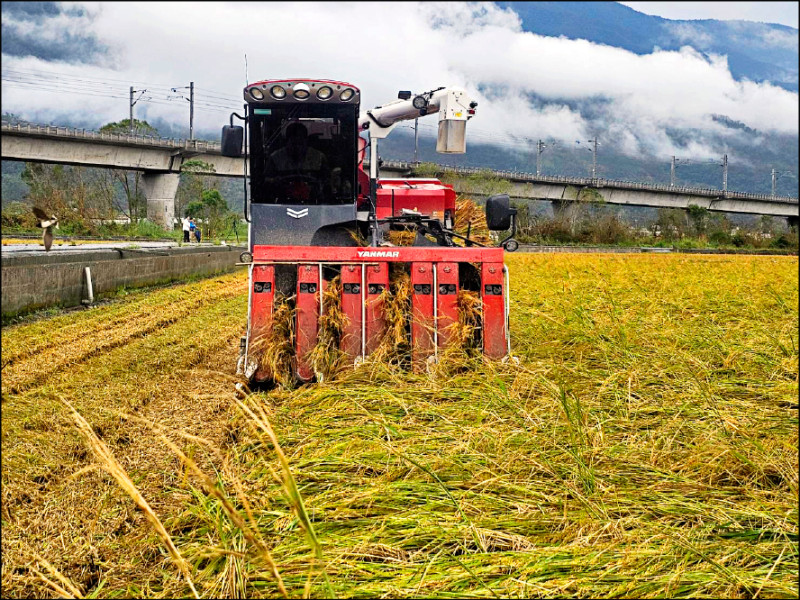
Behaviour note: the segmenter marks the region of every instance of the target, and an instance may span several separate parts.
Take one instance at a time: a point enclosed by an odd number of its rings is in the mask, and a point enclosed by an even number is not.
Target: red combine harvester
[[[247,335],[242,340],[237,370],[252,382],[269,381],[273,375],[252,343],[271,332],[277,296],[291,299],[294,315],[294,373],[300,382],[310,381],[316,376],[306,357],[317,341],[320,317],[325,313],[323,294],[333,277],[341,277],[341,309],[345,316],[341,348],[358,362],[375,350],[386,329],[382,299],[389,286],[390,263],[403,263],[412,285],[410,336],[414,366],[435,359],[448,340],[448,327],[458,320],[456,298],[461,288],[481,295],[480,343],[486,356],[499,359],[509,355],[508,304],[508,275],[503,260],[504,250],[513,251],[518,245],[511,235],[497,247],[487,247],[454,231],[456,195],[452,188],[435,179],[379,179],[378,143],[401,121],[436,113],[439,117],[437,152],[464,153],[466,123],[475,113],[477,104],[461,89],[440,88],[418,95],[400,91],[397,100],[360,114],[360,90],[351,84],[327,80],[289,79],[255,82],[244,89],[246,116],[234,113],[222,132],[222,154],[231,157],[245,157],[245,173],[250,179],[250,198],[245,197],[245,217],[248,222],[248,249],[240,259],[249,266],[249,309]],[[515,213],[506,194],[487,199],[486,213],[489,230],[515,232]],[[415,231],[413,246],[395,246],[383,240],[387,231],[398,229]],[[363,170],[366,148],[370,149],[369,174]],[[234,116],[246,122],[247,138],[243,126],[233,126]]]

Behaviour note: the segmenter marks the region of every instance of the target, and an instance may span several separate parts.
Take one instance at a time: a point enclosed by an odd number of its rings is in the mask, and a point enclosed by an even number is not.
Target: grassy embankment
[[[10,597],[54,595],[56,586],[76,594],[167,597],[192,595],[192,585],[201,596],[278,596],[282,585],[291,596],[560,596],[796,597],[798,593],[798,261],[792,257],[748,257],[510,255],[513,345],[520,365],[475,364],[473,371],[445,373],[436,378],[370,366],[344,374],[338,382],[250,395],[237,406],[233,393],[233,362],[246,311],[245,280],[241,273],[132,296],[102,307],[3,329],[3,590]],[[181,558],[171,557],[145,515],[110,475],[92,465],[103,464],[78,429],[66,399],[91,425],[169,533]],[[203,488],[193,461],[219,485]],[[188,458],[182,461],[165,443],[162,432]]]

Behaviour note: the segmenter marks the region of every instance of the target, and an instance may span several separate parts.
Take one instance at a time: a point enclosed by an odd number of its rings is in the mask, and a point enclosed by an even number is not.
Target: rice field
[[[798,257],[649,255],[521,254],[507,256],[512,288],[512,348],[520,363],[499,364],[468,357],[441,363],[430,373],[416,373],[376,360],[317,385],[261,392],[235,391],[234,363],[246,318],[246,275],[242,272],[130,295],[94,308],[10,326],[2,329],[2,597],[593,597],[797,598],[798,591]]]

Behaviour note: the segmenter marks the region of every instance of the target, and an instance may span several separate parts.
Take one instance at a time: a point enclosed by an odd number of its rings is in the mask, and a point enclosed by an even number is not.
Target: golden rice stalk
[[[99,439],[90,425],[68,400],[63,397],[59,399],[71,410],[78,429],[88,442],[91,449],[100,461],[100,467],[115,479],[123,490],[131,497],[144,514],[166,546],[170,555],[187,582],[195,598],[200,598],[191,579],[188,564],[181,555],[163,524],[104,442]]]
[[[392,263],[390,274],[390,286],[383,291],[378,300],[384,306],[384,316],[387,326],[384,336],[370,358],[374,362],[382,362],[399,365],[406,363],[410,355],[411,347],[409,333],[409,327],[411,316],[411,295],[412,289],[410,275],[402,269],[401,265]]]
[[[343,330],[348,320],[342,309],[341,298],[342,289],[341,277],[337,275],[329,282],[326,290],[322,296],[324,311],[318,322],[319,324],[317,342],[307,355],[306,359],[320,379],[327,380],[335,376],[347,362],[347,354],[340,349],[340,342]]]
[[[291,389],[295,384],[294,363],[295,329],[295,317],[296,311],[294,303],[295,296],[285,297],[276,295],[273,314],[270,328],[266,333],[253,339],[250,343],[249,354],[255,358],[261,366],[269,370],[275,383],[287,389]]]
[[[84,596],[80,589],[44,558],[33,551],[33,556],[37,562],[41,563],[62,585],[57,584],[43,574],[35,567],[31,566],[30,570],[62,598],[83,598]]]
[[[484,208],[476,204],[472,199],[459,197],[456,203],[456,212],[453,230],[461,235],[467,236],[467,230],[470,229],[470,239],[483,244],[491,245],[493,242],[486,220]],[[464,245],[463,240],[455,240],[457,244]],[[471,229],[469,226],[471,222]]]
[[[461,289],[457,294],[458,321],[447,327],[448,343],[439,353],[437,365],[435,370],[437,375],[449,375],[470,370],[472,361],[482,358],[481,340],[482,302],[478,293]]]
[[[416,232],[411,230],[391,230],[385,234],[385,239],[396,246],[412,246],[416,237]]]
[[[369,240],[363,237],[358,229],[349,229],[348,232],[351,238],[355,241],[357,245],[361,247],[365,247],[369,245]]]

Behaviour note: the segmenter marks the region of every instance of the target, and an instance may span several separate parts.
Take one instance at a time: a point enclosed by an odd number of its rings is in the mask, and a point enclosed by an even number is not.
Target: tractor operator
[[[285,129],[285,146],[270,154],[267,164],[267,182],[282,188],[283,194],[299,203],[310,202],[314,203],[322,201],[322,195],[330,194],[331,180],[331,173],[326,155],[309,146],[307,129],[301,122],[294,122]]]

